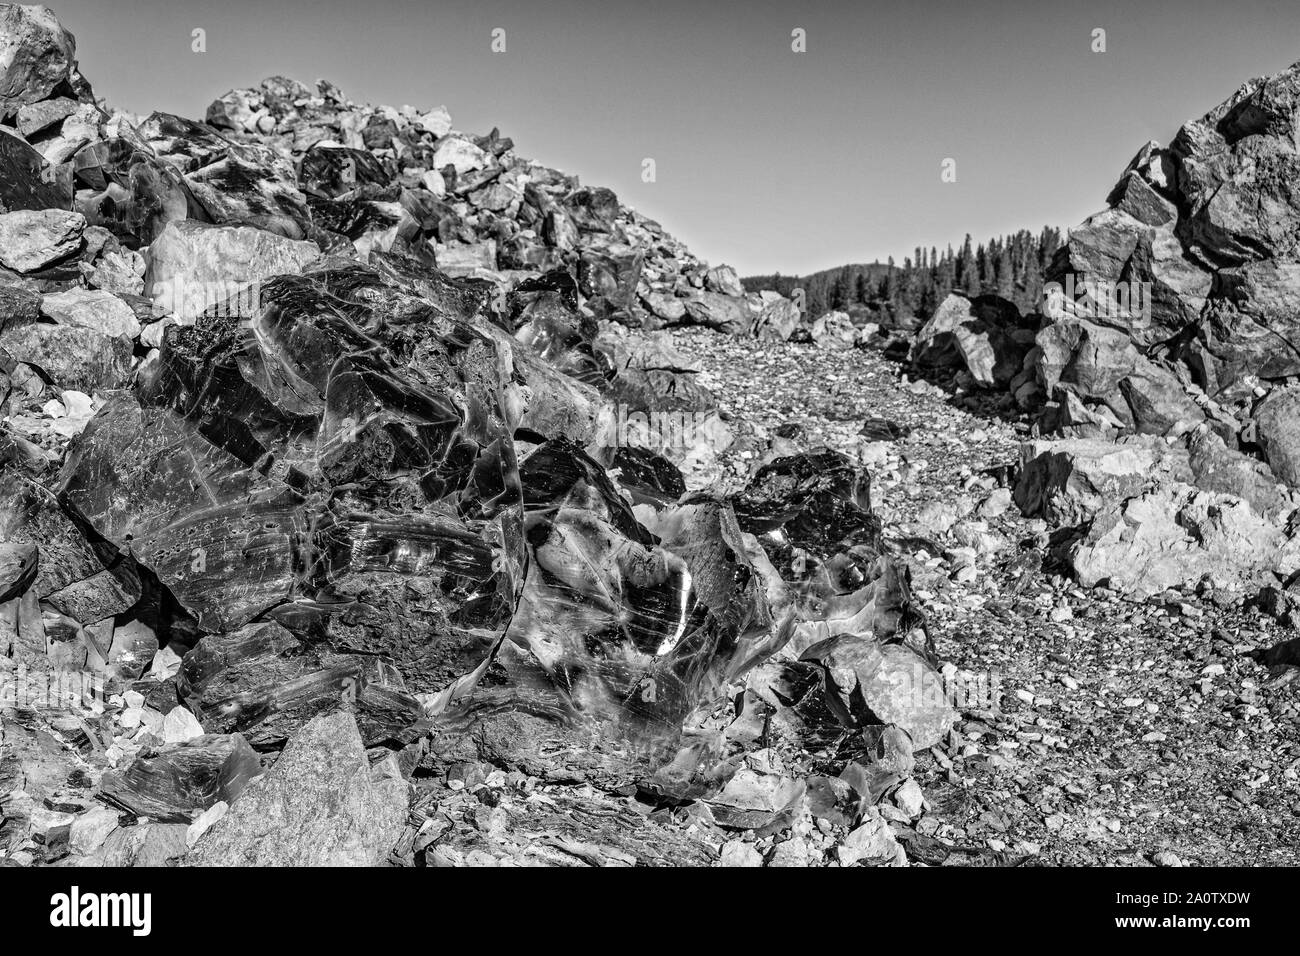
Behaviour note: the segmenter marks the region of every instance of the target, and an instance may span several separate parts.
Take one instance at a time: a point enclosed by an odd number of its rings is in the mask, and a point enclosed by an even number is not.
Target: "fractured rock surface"
[[[804,333],[826,351],[856,350],[863,337],[846,315],[832,312],[807,329],[799,306],[775,293],[747,293],[731,266],[707,264],[609,191],[519,157],[509,137],[459,133],[444,110],[357,106],[326,81],[310,87],[279,77],[220,98],[201,122],[159,112],[141,118],[99,108],[76,68],[72,39],[47,13],[3,4],[0,134],[0,371],[7,398],[0,470],[0,632],[5,670],[104,682],[101,697],[64,701],[76,718],[14,703],[51,737],[23,736],[6,812],[2,851],[25,863],[330,865],[534,859],[546,863],[713,862],[718,846],[675,831],[674,807],[725,792],[717,812],[792,826],[823,806],[846,836],[873,803],[833,776],[790,784],[771,756],[753,760],[789,799],[753,807],[739,793],[737,749],[752,749],[766,681],[795,679],[821,700],[818,666],[797,656],[819,638],[853,639],[893,662],[921,621],[871,508],[869,471],[837,452],[791,448],[758,465],[743,489],[721,481],[732,433],[697,365],[657,329],[688,324],[783,341]],[[511,812],[511,796],[584,781],[594,788],[577,801],[595,808],[640,792],[660,817],[641,826],[576,830],[544,815]],[[869,733],[904,722],[917,749],[933,746],[952,722],[947,712],[921,719],[864,665],[872,706],[842,711],[845,731]],[[905,862],[878,827],[842,858]],[[449,797],[472,786],[497,793],[481,814]],[[509,828],[548,827],[541,843],[506,839]],[[793,844],[768,855],[774,865],[813,858]],[[439,805],[472,822],[478,836],[445,825]],[[65,797],[36,769],[64,766]],[[768,667],[747,705],[745,681]]]
[[[373,866],[381,862],[405,825],[408,808],[407,784],[386,763],[371,767],[352,716],[342,711],[317,718],[305,725],[266,774],[252,782],[221,818],[200,838],[187,862],[200,866]]]

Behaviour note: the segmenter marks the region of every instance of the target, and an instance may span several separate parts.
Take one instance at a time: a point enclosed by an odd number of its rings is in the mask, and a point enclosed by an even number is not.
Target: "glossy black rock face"
[[[310,643],[319,658],[289,679],[306,683],[306,691],[267,680],[239,707],[241,713],[292,710],[311,716],[301,701],[334,692],[356,661],[375,657],[392,665],[399,679],[388,688],[402,694],[434,694],[478,667],[490,656],[514,610],[523,570],[522,506],[512,431],[500,399],[509,364],[496,343],[464,321],[476,296],[439,276],[399,263],[380,269],[352,265],[268,282],[257,317],[246,322],[212,316],[168,331],[157,374],[134,395],[120,394],[95,418],[70,453],[61,479],[63,500],[74,515],[153,572],[208,633],[223,634],[271,618]],[[374,681],[361,670],[351,692],[364,695]],[[251,726],[228,715],[212,718],[221,729]],[[401,703],[394,709],[418,720],[420,708]],[[264,728],[259,744],[284,734]]]
[[[579,312],[577,305],[577,285],[569,274],[558,270],[520,284],[508,298],[507,324],[516,339],[528,345],[541,357],[566,374],[594,388],[604,389],[614,373],[605,356],[596,350],[597,324],[594,319]]]
[[[667,508],[653,519],[660,531],[654,534],[641,523],[602,467],[570,442],[555,439],[534,451],[521,465],[526,517],[525,530],[530,562],[520,602],[500,658],[509,679],[499,686],[479,688],[479,709],[519,709],[545,716],[564,715],[575,728],[607,728],[605,736],[630,740],[646,756],[665,753],[678,742],[683,723],[699,704],[715,702],[724,684],[771,650],[772,622],[760,581],[746,558],[730,506],[714,500]]]
[[[41,154],[16,135],[0,130],[0,213],[29,209],[69,209],[72,201],[72,184],[69,176],[50,176]]]
[[[869,475],[840,452],[824,451],[779,458],[760,468],[743,492],[733,502],[741,527],[747,531],[766,538],[786,552],[800,551],[822,559],[855,546],[862,546],[878,552],[881,547],[881,523],[870,511]]]
[[[211,733],[242,733],[258,750],[277,747],[305,722],[344,696],[353,702],[367,742],[404,742],[452,703],[479,715],[516,709],[542,716],[560,735],[601,733],[644,754],[670,751],[694,710],[714,704],[726,683],[771,650],[774,632],[762,583],[749,562],[731,506],[708,498],[683,503],[682,477],[668,461],[637,449],[605,449],[599,463],[562,430],[517,462],[515,432],[527,424],[563,422],[583,442],[594,434],[580,426],[584,385],[552,368],[526,344],[484,324],[485,289],[471,280],[453,280],[413,260],[391,257],[335,265],[265,283],[256,316],[245,321],[206,313],[193,326],[168,329],[155,374],[133,394],[117,393],[71,448],[61,478],[61,498],[69,513],[154,576],[207,634],[185,658],[179,691]],[[556,332],[541,347],[578,356],[592,331],[574,320],[566,288],[524,290],[521,326]],[[548,413],[526,419],[508,396],[522,386]]]
[[[370,151],[340,147],[326,148],[314,146],[303,155],[298,173],[303,190],[309,194],[332,200],[362,190],[372,192],[387,186],[394,177]]]
[[[281,746],[295,730],[320,713],[336,708],[341,698],[352,698],[367,745],[399,740],[423,719],[420,701],[402,689],[399,676],[386,672],[377,659],[336,653],[327,646],[306,644],[274,621],[248,625],[232,633],[207,636],[184,657],[179,683],[180,695],[211,733],[241,733],[257,750]]]
[[[881,538],[881,521],[870,511],[869,475],[844,455],[825,451],[779,458],[761,468],[741,495],[732,500],[741,528],[754,534],[786,585],[800,619],[813,623],[814,634],[858,633],[892,641],[924,622],[913,606],[906,567],[891,557]]]
[[[294,239],[308,237],[311,217],[305,197],[298,187],[293,168],[270,149],[259,145],[234,143],[209,126],[169,114],[155,112],[135,132],[156,156],[169,166],[182,170],[189,192],[211,222],[254,226]]]
[[[208,125],[161,113],[80,151],[59,193],[5,194],[8,205],[73,206],[134,249],[151,242],[169,221],[243,223],[317,244],[326,256],[306,273],[262,282],[251,318],[231,318],[215,307],[190,326],[168,327],[159,354],[133,390],[116,392],[70,449],[57,485],[60,506],[101,552],[86,573],[122,576],[119,601],[148,603],[155,633],[185,638],[181,693],[212,734],[243,734],[257,749],[272,749],[341,695],[353,701],[367,742],[401,741],[447,708],[530,707],[562,736],[599,724],[614,740],[661,748],[773,639],[769,609],[730,505],[709,499],[686,503],[681,473],[663,457],[608,441],[613,401],[641,408],[704,409],[715,405],[677,358],[652,348],[629,352],[598,344],[597,316],[634,318],[644,253],[625,243],[613,193],[537,178],[524,187],[519,216],[531,239],[505,221],[475,226],[457,211],[460,198],[510,192],[500,163],[444,175],[445,197],[417,188],[371,150],[411,146],[412,131],[378,119],[360,131],[365,150],[302,144],[293,160],[215,106]],[[435,268],[434,245],[488,238],[541,274],[515,284],[504,301],[493,282],[450,278]],[[339,102],[325,86],[315,102],[290,81],[271,81],[264,89],[266,107],[289,136],[338,121]],[[350,242],[391,228],[391,251],[357,261]],[[475,143],[490,156],[505,156],[510,141],[493,133]],[[21,181],[31,158],[14,147],[3,157]],[[61,605],[84,616],[78,593],[51,592]]]
[[[208,734],[183,743],[163,747],[157,753],[140,756],[124,772],[105,774],[100,797],[121,810],[162,822],[190,822],[195,815],[221,801],[231,803],[261,771],[259,758],[240,734]]]
[[[632,497],[634,503],[649,503],[661,506],[676,501],[686,494],[686,485],[680,471],[670,461],[648,450],[632,446],[622,446],[615,449],[605,451],[609,458],[608,466],[617,473],[619,483]]]
[[[587,304],[597,315],[635,325],[634,317],[637,285],[641,277],[644,258],[642,253],[615,256],[603,255],[592,250],[584,250],[578,263],[577,274],[580,289],[588,300]]]

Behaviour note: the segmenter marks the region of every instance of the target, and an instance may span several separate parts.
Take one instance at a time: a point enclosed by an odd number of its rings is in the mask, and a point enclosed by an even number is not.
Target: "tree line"
[[[790,298],[795,288],[803,288],[808,314],[815,317],[832,310],[859,312],[864,310],[895,322],[928,317],[949,292],[957,291],[969,295],[996,294],[1015,303],[1024,312],[1037,311],[1041,303],[1044,272],[1062,243],[1060,230],[1046,226],[1037,235],[1024,230],[974,246],[969,233],[958,250],[949,245],[946,250],[918,248],[899,266],[891,256],[886,263],[851,264],[801,277],[776,274],[742,279],[746,291],[774,290]]]

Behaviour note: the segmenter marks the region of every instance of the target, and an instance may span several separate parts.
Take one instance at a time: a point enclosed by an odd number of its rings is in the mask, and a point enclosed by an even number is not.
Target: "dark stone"
[[[826,556],[839,548],[861,544],[875,551],[881,548],[881,522],[870,510],[870,479],[867,473],[844,455],[830,451],[779,458],[759,469],[743,492],[733,502],[741,529],[759,535],[764,535],[780,530],[789,545]]]
[[[125,811],[164,823],[189,822],[196,811],[203,811],[220,801],[232,804],[251,780],[261,772],[261,764],[257,755],[240,734],[222,735],[208,734],[180,744],[169,745],[155,753],[139,756],[124,772],[107,772],[101,785],[100,798]]]
[[[607,727],[610,741],[624,736],[640,743],[640,754],[594,754],[589,773],[626,778],[640,761],[673,752],[688,714],[716,699],[725,683],[774,650],[776,640],[760,577],[749,564],[731,507],[715,500],[700,500],[663,513],[657,538],[641,525],[598,463],[567,441],[554,439],[533,452],[521,466],[530,562],[519,606],[499,658],[510,680],[479,686],[475,696],[481,746],[505,747],[509,713],[522,710],[532,714],[531,748],[539,733],[575,741],[591,735],[581,727]],[[518,759],[518,745],[508,745],[513,759]]]
[[[327,147],[313,146],[303,155],[298,173],[299,181],[304,192],[324,198],[333,199],[366,187],[385,187],[391,182],[392,176],[380,161],[367,151],[341,147]]]
[[[158,373],[137,399],[115,396],[71,448],[61,480],[64,499],[81,520],[152,571],[207,632],[231,631],[265,613],[341,655],[368,654],[395,665],[415,692],[435,692],[475,669],[491,652],[513,609],[521,559],[520,500],[509,424],[500,406],[502,357],[496,344],[457,316],[474,307],[475,297],[444,278],[390,262],[384,273],[356,265],[270,281],[262,292],[263,310],[250,322],[204,316],[196,326],[169,328]]]
[[[0,127],[0,214],[25,209],[72,209],[72,172],[66,167],[53,168],[48,166],[40,154],[12,131]]]
[[[903,425],[885,419],[874,418],[865,421],[858,433],[870,441],[898,441],[907,438],[911,433],[911,426]]]

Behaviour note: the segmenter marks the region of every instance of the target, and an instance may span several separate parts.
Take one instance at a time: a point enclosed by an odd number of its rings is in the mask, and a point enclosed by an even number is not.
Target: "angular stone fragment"
[[[445,136],[451,129],[451,118],[445,106],[440,106],[435,109],[419,115],[416,119],[417,124],[426,131],[436,137]]]
[[[1170,483],[1108,507],[1096,516],[1086,536],[1070,548],[1070,561],[1081,583],[1089,587],[1103,584],[1139,599],[1174,587],[1193,586],[1207,576],[1220,588],[1240,591],[1274,570],[1285,576],[1300,569],[1295,552],[1282,529],[1256,514],[1243,499],[1199,491],[1184,484]]]
[[[409,695],[377,683],[361,657],[323,654],[299,641],[280,624],[271,622],[248,625],[230,634],[209,635],[184,657],[180,682],[181,693],[209,732],[241,732],[260,750],[282,745],[301,727],[323,711],[331,710],[344,698],[356,703],[365,740],[375,742],[400,738],[404,730],[418,722],[423,715],[419,702]]]
[[[449,165],[453,167],[458,175],[463,175],[469,172],[482,168],[486,161],[486,155],[483,150],[470,141],[458,136],[446,136],[439,144],[432,157],[432,168],[440,170]]]
[[[0,119],[9,119],[23,106],[46,98],[60,86],[69,82],[75,68],[75,41],[72,35],[61,26],[53,12],[44,6],[15,4],[2,4],[0,8]]]
[[[88,184],[89,188],[79,189],[76,195],[76,208],[92,226],[103,227],[132,249],[152,242],[168,222],[208,218],[189,187],[181,168],[160,158],[138,137],[128,135],[92,143],[79,150],[71,163],[79,184]]]
[[[132,378],[132,348],[130,340],[121,336],[109,336],[82,326],[39,323],[10,329],[0,334],[0,347],[7,351],[17,360],[39,369],[58,387],[92,393],[97,390],[118,389],[128,385]]]
[[[0,215],[0,264],[21,273],[35,272],[73,254],[81,244],[86,222],[84,217],[79,213],[54,209],[21,209]]]
[[[22,135],[30,140],[34,134],[39,133],[56,124],[60,124],[69,116],[76,112],[80,104],[76,100],[66,97],[57,97],[28,104],[19,109],[17,116],[17,128]]]
[[[87,328],[109,337],[137,338],[141,331],[141,326],[134,310],[119,297],[111,293],[78,288],[59,293],[46,294],[43,298],[41,309],[44,314],[59,324]]]
[[[482,270],[491,271],[497,268],[497,248],[494,240],[480,243],[461,243],[440,245],[437,249],[437,260],[440,269],[450,276],[470,276],[478,274]]]
[[[186,423],[155,408],[141,408],[133,398],[121,394],[110,401],[77,439],[65,462],[61,489],[73,508],[119,548],[156,573],[178,598],[196,609],[202,620],[234,627],[290,596],[293,579],[292,536],[305,530],[305,520],[298,512],[300,496],[281,482],[269,480],[221,448],[211,445]]]
[[[744,297],[745,291],[733,266],[721,265],[716,267],[709,269],[705,276],[705,287],[711,291],[734,297]]]
[[[593,343],[594,350],[604,356],[612,370],[607,381],[603,383],[605,391],[615,400],[625,406],[624,421],[630,413],[652,414],[657,411],[683,410],[706,412],[716,409],[717,401],[714,395],[699,383],[700,364],[674,347],[667,333],[657,332],[638,336],[634,339],[602,336]],[[630,439],[632,443],[649,447],[647,442]]]
[[[719,293],[705,292],[696,297],[685,299],[686,313],[693,322],[730,334],[739,334],[748,328],[750,316],[744,299],[731,297]]]
[[[788,341],[802,322],[802,314],[795,302],[777,295],[773,300],[765,298],[762,311],[754,323],[755,334],[760,338]]]
[[[1045,277],[1048,282],[1056,281],[1064,285],[1068,276],[1072,274],[1078,283],[1086,281],[1118,282],[1141,237],[1147,234],[1150,227],[1122,209],[1108,209],[1091,216],[1069,232],[1069,240],[1062,248]]]
[[[26,570],[36,576],[26,585],[36,598],[45,598],[103,572],[105,567],[101,558],[60,508],[55,496],[40,483],[9,469],[0,470],[0,538],[20,560],[27,553],[37,557]]]
[[[824,670],[828,704],[846,726],[865,726],[875,724],[892,724],[902,729],[910,736],[914,750],[923,750],[940,742],[958,717],[949,703],[942,676],[911,649],[901,644],[879,644],[874,638],[843,633],[819,643],[804,652],[800,659],[817,662]]]
[[[866,819],[850,832],[842,844],[836,848],[836,854],[841,866],[850,866],[866,861],[873,865],[906,866],[906,854],[898,843],[888,825],[875,808],[869,808]]]
[[[196,208],[194,218],[220,225],[243,225],[257,228],[291,239],[303,239],[310,227],[310,214],[305,195],[297,188],[291,164],[260,144],[235,143],[205,125],[169,114],[154,112],[135,130],[159,159],[183,173],[185,190]]]
[[[616,415],[596,389],[572,376],[563,374],[525,345],[521,347],[500,330],[485,324],[476,324],[476,328],[496,341],[508,359],[515,380],[505,389],[505,405],[514,427],[542,436],[565,437],[582,446],[590,445],[608,432]]]
[[[530,570],[502,659],[518,686],[561,696],[586,721],[613,726],[655,748],[673,745],[689,712],[717,696],[726,680],[750,667],[772,641],[770,613],[745,553],[729,506],[707,501],[665,513],[658,519],[656,544],[596,463],[567,442],[555,439],[533,453],[523,464],[527,537],[531,553]],[[486,700],[499,696],[496,691],[480,690]]]
[[[119,827],[119,813],[106,807],[94,807],[85,813],[78,816],[71,826],[69,848],[75,855],[86,856],[99,850],[112,832]]]
[[[641,324],[636,314],[637,290],[645,258],[640,250],[632,250],[624,246],[613,254],[601,253],[596,246],[584,249],[579,260],[577,277],[582,294],[588,298],[586,306],[599,316],[632,326]],[[718,297],[727,302],[736,301],[725,297]],[[716,293],[702,293],[709,298]]]
[[[674,323],[682,319],[686,314],[686,305],[684,301],[673,296],[659,292],[652,292],[642,298],[646,306],[655,316],[670,323]]]
[[[15,328],[36,323],[39,319],[41,301],[43,297],[38,293],[15,286],[0,286],[0,334],[10,328]]]
[[[817,347],[830,350],[843,350],[853,348],[857,338],[857,330],[849,316],[844,312],[833,311],[820,316],[811,327],[810,332],[813,342]]]
[[[1127,213],[1135,219],[1147,225],[1157,227],[1169,225],[1175,221],[1177,216],[1176,206],[1160,195],[1136,170],[1126,174],[1116,186],[1108,200],[1112,207]]]
[[[101,786],[100,798],[126,811],[162,822],[188,822],[194,812],[204,810],[219,801],[232,802],[261,771],[260,761],[241,735],[207,735],[164,747],[154,754],[140,756],[122,773],[106,773]]]
[[[73,202],[73,187],[71,170],[66,167],[56,168],[49,167],[42,156],[24,140],[7,128],[0,127],[0,213],[8,213],[18,210],[71,210]]]
[[[141,596],[141,583],[133,562],[127,560],[117,562],[112,569],[107,569],[42,596],[46,603],[61,613],[83,624],[91,624],[124,612],[135,604]]]
[[[619,210],[618,198],[612,190],[602,187],[583,187],[569,194],[564,201],[567,210],[581,231],[603,231],[610,228]]]
[[[778,458],[758,470],[742,494],[733,501],[741,529],[759,536],[779,532],[779,550],[789,552],[791,547],[822,557],[829,557],[838,547],[859,544],[873,550],[880,549],[881,522],[871,511],[870,476],[845,456],[829,450],[819,453]]]
[[[1272,391],[1260,405],[1255,413],[1258,441],[1270,466],[1278,477],[1292,486],[1300,486],[1300,388],[1280,388]]]
[[[763,866],[763,858],[752,844],[736,839],[727,842],[722,848],[719,862],[720,866],[728,868],[751,868]]]
[[[912,361],[923,367],[957,366],[966,368],[979,384],[988,387],[1005,387],[1020,370],[1032,337],[1028,330],[1019,329],[1020,315],[1014,304],[990,294],[971,299],[955,293],[949,295],[917,334],[911,353]]]
[[[228,812],[201,837],[186,861],[193,866],[375,866],[384,862],[400,834],[408,813],[407,784],[399,777],[385,776],[382,763],[372,771],[353,717],[343,710],[317,717],[300,730],[267,773],[233,801]]]
[[[6,602],[22,595],[35,579],[38,565],[38,549],[35,542],[0,542],[0,602]]]
[[[1256,457],[1230,447],[1215,433],[1207,428],[1202,428],[1188,437],[1189,462],[1193,478],[1192,483],[1204,490],[1237,496],[1247,501],[1257,514],[1276,520],[1284,516],[1296,507],[1297,497],[1270,467]]]
[[[116,829],[109,835],[99,850],[81,862],[87,866],[122,867],[165,867],[184,857],[188,849],[186,842],[187,825],[179,823],[151,823]]]
[[[1160,442],[1127,442],[1119,444],[1096,440],[1079,439],[1066,441],[1034,441],[1021,445],[1021,473],[1015,491],[1016,504],[1026,516],[1044,517],[1055,527],[1078,525],[1090,520],[1106,507],[1135,496],[1145,487],[1162,477],[1191,482],[1191,473],[1186,456]]]
[[[142,621],[134,620],[115,627],[108,657],[109,670],[115,675],[126,681],[138,680],[159,650],[159,641],[153,630]]]
[[[1215,281],[1215,275],[1189,256],[1170,229],[1161,227],[1140,238],[1116,292],[1119,299],[1115,319],[1132,337],[1141,348],[1149,349],[1172,340],[1197,323],[1205,308]],[[1123,301],[1126,296],[1128,300],[1126,309]]]
[[[170,222],[149,247],[145,294],[152,298],[157,314],[170,314],[183,321],[192,319],[210,307],[224,305],[229,313],[247,319],[260,308],[260,283],[274,276],[299,273],[305,265],[319,257],[319,249],[312,243],[292,240],[251,226],[215,226],[193,221]]]

